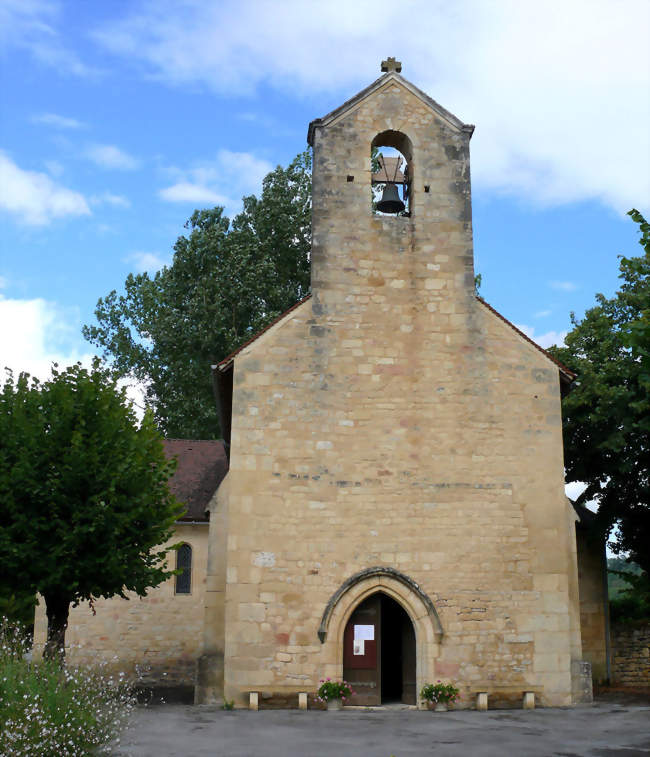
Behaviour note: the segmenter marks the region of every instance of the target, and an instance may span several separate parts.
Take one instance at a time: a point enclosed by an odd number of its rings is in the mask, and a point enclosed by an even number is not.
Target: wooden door
[[[415,635],[413,625],[408,615],[404,612],[404,621],[402,625],[402,643],[401,647],[402,657],[402,703],[410,705],[417,705],[416,688],[416,658]]]
[[[381,604],[379,595],[374,595],[366,600],[354,610],[345,628],[343,650],[343,678],[349,683],[356,694],[349,703],[357,705],[381,705]]]

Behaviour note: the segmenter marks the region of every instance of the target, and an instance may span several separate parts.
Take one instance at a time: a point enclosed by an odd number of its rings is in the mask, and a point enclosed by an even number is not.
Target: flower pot
[[[332,699],[327,701],[327,711],[338,711],[342,710],[342,700],[337,698],[338,699]]]
[[[448,708],[447,703],[439,702],[435,704],[434,711],[437,712],[447,712]]]

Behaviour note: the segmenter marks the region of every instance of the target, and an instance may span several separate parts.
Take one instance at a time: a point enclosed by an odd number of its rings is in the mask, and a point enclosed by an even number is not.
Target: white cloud
[[[123,261],[134,264],[137,273],[148,272],[152,273],[159,270],[165,265],[169,265],[171,261],[169,257],[156,252],[135,251],[126,257]]]
[[[272,168],[272,164],[249,153],[220,149],[214,159],[201,161],[186,169],[171,168],[170,173],[180,180],[159,192],[161,198],[168,201],[210,205],[224,205],[229,213],[235,213],[239,207],[242,195],[260,192],[262,179]]]
[[[565,484],[565,493],[568,498],[574,501],[580,496],[587,487],[586,483],[579,481],[574,481],[569,483]],[[597,512],[598,508],[598,503],[592,499],[583,503],[584,506],[594,512]],[[608,555],[610,554],[608,549]]]
[[[0,297],[0,372],[7,366],[17,373],[25,371],[42,380],[50,376],[52,362],[56,362],[63,367],[79,361],[89,367],[93,356],[81,348],[79,341],[78,313],[73,309],[65,309],[41,298],[25,300]]]
[[[179,182],[159,191],[160,198],[170,202],[179,202],[195,204],[222,205],[229,203],[228,198],[215,192],[209,188],[203,185],[184,181],[185,182]]]
[[[557,280],[549,282],[549,286],[555,290],[559,291],[570,292],[574,291],[578,288],[576,284],[572,282],[568,281],[562,281]]]
[[[32,122],[39,123],[51,126],[55,128],[64,129],[77,129],[85,127],[85,124],[75,119],[51,113],[46,113],[32,117]]]
[[[92,161],[97,165],[104,168],[119,170],[133,170],[137,168],[139,164],[138,160],[115,145],[104,145],[96,144],[88,147],[84,153],[85,157]]]
[[[478,125],[472,145],[474,186],[515,195],[522,200],[551,204],[597,199],[621,212],[633,206],[650,206],[650,100],[647,96],[650,74],[646,34],[650,21],[650,3],[644,0],[616,3],[609,0],[573,0],[568,3],[534,3],[517,0],[460,0],[452,4],[436,0],[414,0],[405,7],[390,0],[312,0],[285,0],[281,5],[247,0],[224,0],[210,3],[193,0],[139,0],[124,17],[102,25],[93,36],[107,50],[145,68],[146,73],[175,86],[200,84],[224,94],[251,94],[264,83],[294,95],[309,97],[326,92],[332,108],[379,75],[379,40],[388,40],[390,51],[404,62],[404,75],[461,118]],[[396,34],[407,15],[409,35]]]
[[[21,372],[26,372],[42,381],[51,377],[52,364],[56,362],[61,369],[78,362],[88,369],[91,365],[94,355],[85,349],[88,345],[80,338],[80,318],[77,308],[64,308],[55,303],[39,298],[28,300],[8,299],[0,295],[0,384],[5,382],[5,367],[10,368],[16,376]],[[119,382],[119,386],[126,388],[127,397],[134,403],[137,417],[142,418],[145,402],[145,387],[137,381],[125,379]]]
[[[0,290],[6,288],[8,283],[6,278],[2,276],[0,276]]]
[[[571,500],[575,500],[586,488],[586,484],[582,482],[575,481],[569,483],[565,485],[565,490],[566,494]]]
[[[534,317],[537,318],[542,318],[547,317],[552,314],[552,310],[548,309],[544,309],[546,310],[541,310],[534,313]]]
[[[7,156],[0,151],[0,208],[16,217],[20,221],[29,225],[45,225],[58,218],[91,214],[88,204],[82,194],[66,188],[56,183],[45,173],[24,170],[19,167]]]
[[[97,74],[97,71],[88,66],[64,44],[56,27],[60,20],[62,7],[60,3],[53,0],[1,0],[0,5],[0,48],[7,51],[18,49],[27,51],[39,63],[54,68],[63,73],[86,77]]]
[[[116,207],[127,208],[131,207],[131,203],[128,198],[122,195],[117,195],[107,191],[99,195],[94,195],[90,197],[90,202],[95,205],[107,204]]]
[[[551,330],[542,334],[535,334],[535,327],[519,324],[515,324],[518,329],[544,349],[554,345],[562,346],[568,331],[555,331]]]

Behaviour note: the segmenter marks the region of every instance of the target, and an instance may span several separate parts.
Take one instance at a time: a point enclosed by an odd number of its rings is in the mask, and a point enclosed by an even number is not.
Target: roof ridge
[[[231,362],[237,354],[238,354],[253,342],[255,341],[292,311],[296,309],[302,304],[311,298],[311,292],[299,300],[293,305],[275,318],[266,326],[237,348],[226,357],[220,361],[215,365],[212,366],[213,370],[216,368],[220,368]]]
[[[476,294],[476,299],[499,318],[509,326],[517,333],[558,366],[565,376],[572,381],[578,378],[576,374],[565,366],[545,349],[528,336],[510,321],[506,318],[493,307],[486,302],[482,297]]]
[[[308,128],[307,141],[312,148],[315,127],[326,125],[340,116],[389,81],[394,79],[421,100],[457,129],[466,132],[471,136],[474,130],[474,125],[467,124],[441,105],[429,95],[416,85],[396,71],[385,73],[328,113],[324,116],[311,121]]]
[[[571,382],[577,378],[577,374],[569,369],[547,351],[528,336],[481,297],[476,294],[476,299],[484,306],[523,338],[554,363],[556,364],[564,376]],[[231,363],[238,354],[286,316],[305,302],[311,298],[312,294],[310,293],[299,300],[292,306],[278,316],[265,327],[222,360],[212,367],[221,369]]]

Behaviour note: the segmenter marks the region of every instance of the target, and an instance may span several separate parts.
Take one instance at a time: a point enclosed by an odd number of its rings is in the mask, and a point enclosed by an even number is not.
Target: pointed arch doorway
[[[402,606],[393,598],[382,592],[376,592],[359,604],[352,613],[345,627],[343,643],[343,678],[350,683],[356,694],[349,704],[364,705],[376,705],[392,703],[416,704],[416,638],[412,621]]]

